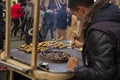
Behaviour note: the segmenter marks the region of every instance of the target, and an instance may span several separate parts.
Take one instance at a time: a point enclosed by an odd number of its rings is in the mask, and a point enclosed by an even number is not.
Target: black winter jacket
[[[115,5],[111,4],[107,4],[104,6],[99,10],[97,12],[93,17],[92,23],[91,24],[88,28],[87,37],[85,41],[83,52],[83,54],[84,66],[77,66],[75,69],[74,73],[73,80],[120,80],[120,46],[120,11]],[[86,62],[85,60],[89,61],[88,62],[88,64],[84,63]]]

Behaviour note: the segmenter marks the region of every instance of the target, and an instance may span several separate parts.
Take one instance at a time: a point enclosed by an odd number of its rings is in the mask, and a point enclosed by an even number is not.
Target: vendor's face
[[[89,9],[88,8],[79,6],[78,8],[74,10],[72,8],[71,10],[72,14],[76,15],[78,20],[82,20],[87,14],[89,11]]]

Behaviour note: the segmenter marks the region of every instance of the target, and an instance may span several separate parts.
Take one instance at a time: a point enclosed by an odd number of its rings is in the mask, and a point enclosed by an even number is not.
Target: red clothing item
[[[16,4],[12,6],[11,9],[11,14],[12,18],[17,19],[19,19],[20,16],[23,16],[23,12],[21,6],[18,4]]]

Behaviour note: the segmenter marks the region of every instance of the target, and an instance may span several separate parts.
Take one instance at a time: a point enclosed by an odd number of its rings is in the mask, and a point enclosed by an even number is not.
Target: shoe
[[[12,38],[13,36],[12,32],[11,34],[10,34]]]

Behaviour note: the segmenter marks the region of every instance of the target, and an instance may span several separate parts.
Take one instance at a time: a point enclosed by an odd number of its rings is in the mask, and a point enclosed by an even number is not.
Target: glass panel
[[[13,58],[22,62],[30,65],[31,61],[31,56],[32,50],[29,48],[32,48],[27,45],[32,44],[32,35],[31,37],[33,31],[31,30],[31,35],[28,32],[28,31],[33,28],[33,17],[34,13],[33,15],[34,10],[33,12],[34,8],[34,3],[32,2],[27,4],[23,1],[19,0],[18,1],[17,3],[13,3],[13,5],[11,5],[11,30],[10,32],[11,36],[10,44],[11,46],[10,45],[11,51],[11,57],[13,57]],[[14,12],[16,11],[20,11],[18,13]],[[15,7],[19,7],[19,9],[17,8]]]

